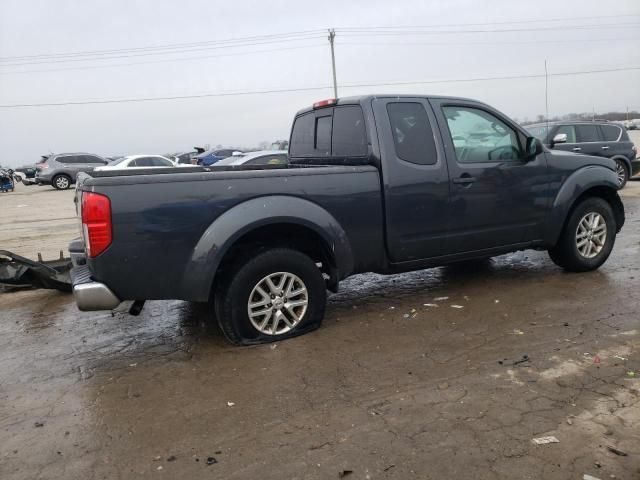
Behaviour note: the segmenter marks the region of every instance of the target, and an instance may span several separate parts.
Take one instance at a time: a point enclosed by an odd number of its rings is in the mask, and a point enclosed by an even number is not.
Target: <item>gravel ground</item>
[[[598,272],[567,275],[553,265],[544,253],[527,251],[464,267],[437,268],[397,276],[359,275],[343,283],[341,293],[331,296],[324,327],[311,334],[274,345],[245,348],[230,347],[211,323],[205,306],[175,301],[150,301],[138,318],[119,312],[78,313],[69,295],[43,289],[0,294],[0,479],[128,479],[132,478],[317,479],[581,479],[584,473],[600,478],[640,479],[640,325],[639,318],[640,182],[631,182],[623,194],[628,218],[610,259]],[[19,185],[16,193],[0,195],[0,246],[34,258],[37,251],[54,258],[78,232],[71,192]],[[534,445],[532,438],[554,435],[560,443]]]

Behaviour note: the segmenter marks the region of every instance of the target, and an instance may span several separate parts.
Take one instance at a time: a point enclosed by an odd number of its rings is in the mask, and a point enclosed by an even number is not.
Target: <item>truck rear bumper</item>
[[[118,298],[105,284],[98,282],[92,280],[90,271],[87,265],[83,265],[72,268],[71,273],[73,296],[80,311],[112,310],[122,302]]]

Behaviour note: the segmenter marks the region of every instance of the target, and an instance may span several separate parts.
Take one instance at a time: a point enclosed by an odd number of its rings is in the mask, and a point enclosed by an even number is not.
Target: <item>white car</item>
[[[283,165],[288,163],[288,154],[287,150],[264,150],[260,151],[248,152],[246,153],[236,152],[231,156],[218,161],[212,165],[213,167],[222,166],[249,165]]]
[[[129,155],[113,161],[104,166],[96,167],[93,171],[103,171],[127,169],[168,168],[179,166],[167,158],[159,155]]]

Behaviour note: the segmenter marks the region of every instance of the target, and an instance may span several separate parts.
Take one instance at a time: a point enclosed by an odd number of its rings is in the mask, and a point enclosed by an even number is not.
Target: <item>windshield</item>
[[[107,164],[110,166],[118,165],[119,164],[126,160],[129,157],[123,157],[113,160]]]
[[[533,125],[529,126],[525,126],[525,129],[532,135],[545,143],[546,139],[548,130],[546,125],[542,125],[534,126],[536,125]]]

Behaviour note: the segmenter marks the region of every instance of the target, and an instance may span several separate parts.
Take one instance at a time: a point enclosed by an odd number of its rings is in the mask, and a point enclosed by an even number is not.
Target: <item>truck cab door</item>
[[[550,204],[548,189],[547,162],[543,151],[534,158],[526,158],[525,149],[527,134],[505,116],[485,105],[471,101],[443,99],[430,99],[442,135],[450,178],[449,228],[447,246],[447,254],[473,252],[538,240],[542,239],[544,223]]]
[[[372,105],[380,142],[380,149],[386,229],[386,241],[389,259],[394,263],[413,261],[440,256],[446,250],[447,216],[449,197],[449,186],[446,162],[440,138],[435,129],[435,117],[427,100],[423,98],[380,98],[372,100]]]

